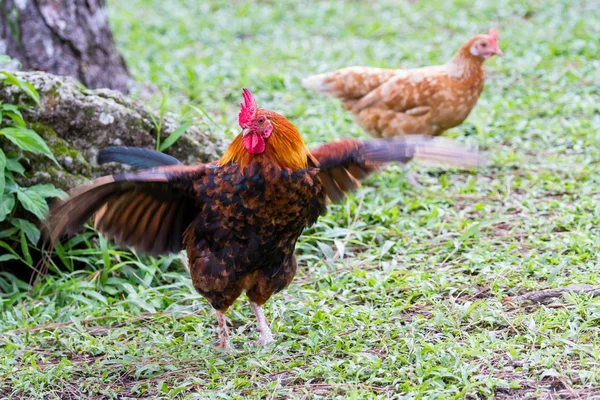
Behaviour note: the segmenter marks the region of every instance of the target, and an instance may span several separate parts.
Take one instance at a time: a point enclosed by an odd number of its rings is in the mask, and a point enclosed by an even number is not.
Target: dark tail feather
[[[117,162],[141,169],[148,169],[158,167],[173,165],[183,165],[180,161],[173,157],[163,153],[156,151],[142,148],[122,146],[104,148],[98,153],[97,160],[99,164],[102,164],[110,162]]]

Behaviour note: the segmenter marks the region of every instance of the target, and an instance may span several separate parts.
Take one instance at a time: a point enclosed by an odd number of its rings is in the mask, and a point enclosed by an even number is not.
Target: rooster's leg
[[[225,313],[218,310],[216,312],[218,324],[219,334],[219,344],[214,348],[219,349],[231,349],[229,342],[229,336],[226,323],[226,318]]]
[[[258,328],[261,333],[260,337],[257,343],[265,346],[273,342],[274,342],[273,336],[271,332],[270,328],[263,311],[262,307],[256,303],[250,302],[252,308],[256,316],[258,324]]]

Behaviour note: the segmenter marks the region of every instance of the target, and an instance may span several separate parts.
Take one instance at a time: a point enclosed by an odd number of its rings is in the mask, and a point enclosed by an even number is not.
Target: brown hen
[[[503,54],[498,46],[498,37],[495,30],[491,29],[488,34],[476,35],[462,45],[452,59],[443,65],[411,69],[386,69],[360,66],[341,69],[333,72],[311,76],[302,81],[305,87],[342,100],[344,107],[352,113],[356,121],[366,132],[375,137],[390,137],[413,134],[422,134],[436,136],[448,129],[460,125],[467,117],[476,104],[484,86],[484,73],[483,64],[486,59]]]

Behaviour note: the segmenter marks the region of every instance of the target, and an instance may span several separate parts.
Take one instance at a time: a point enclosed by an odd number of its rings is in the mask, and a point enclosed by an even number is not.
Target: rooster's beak
[[[248,127],[244,127],[246,128],[243,128],[241,133],[244,138],[250,131],[250,128]]]

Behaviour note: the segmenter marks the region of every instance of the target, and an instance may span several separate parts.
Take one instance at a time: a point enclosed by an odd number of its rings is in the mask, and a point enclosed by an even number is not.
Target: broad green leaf
[[[17,259],[19,258],[12,254],[4,254],[0,256],[0,262],[8,261],[9,260]]]
[[[6,157],[1,148],[0,150],[0,195],[1,197],[4,192],[5,186],[5,175],[6,161]]]
[[[25,122],[21,114],[10,111],[5,111],[4,110],[3,115],[8,117],[12,119],[16,124],[22,127],[25,127]]]
[[[5,177],[5,186],[4,193],[7,194],[12,194],[17,192],[19,188],[19,187],[13,179],[12,174],[8,171],[7,170]]]
[[[23,150],[38,154],[41,154],[45,155],[59,165],[44,140],[33,130],[21,127],[7,127],[0,130],[0,134],[4,135],[8,139]]]
[[[19,107],[13,104],[11,104],[5,103],[1,105],[0,109],[4,111],[12,111],[16,113],[20,114],[20,112]]]
[[[21,163],[19,162],[19,158],[10,157],[7,157],[6,160],[5,170],[15,172],[21,175],[23,175],[25,171],[25,169]]]
[[[27,210],[34,214],[38,219],[43,220],[46,216],[48,212],[48,206],[46,202],[45,197],[41,195],[35,191],[28,188],[20,188],[17,192],[17,197],[19,201],[23,206]]]
[[[37,193],[39,195],[45,198],[64,198],[68,195],[62,190],[57,188],[51,184],[38,184],[27,188],[28,191]]]
[[[0,115],[4,116],[5,115],[12,119],[13,121],[19,125],[24,127],[25,123],[22,115],[18,106],[11,104],[2,104],[0,107]]]
[[[0,222],[4,221],[6,218],[11,212],[14,207],[15,203],[15,199],[13,195],[1,194],[0,195]]]
[[[160,144],[159,151],[163,151],[172,145],[182,136],[193,123],[192,121],[185,122],[170,134],[165,140],[165,141]]]
[[[41,103],[39,94],[35,88],[32,84],[26,81],[21,81],[21,89],[25,91],[36,103],[42,110],[44,109],[43,105]]]
[[[0,55],[0,64],[7,64],[11,62],[12,62],[12,58],[10,56],[6,55]]]
[[[13,218],[10,222],[16,227],[20,228],[25,234],[30,242],[35,245],[37,244],[40,238],[40,230],[32,223],[26,220],[21,219],[17,218]]]
[[[0,71],[0,73],[4,74],[5,76],[4,80],[9,83],[20,88],[24,92],[41,108],[44,109],[41,103],[39,94],[33,85],[28,82],[19,79],[13,74],[7,71]]]
[[[17,197],[25,209],[31,212],[41,220],[44,219],[48,212],[48,206],[45,198],[54,197],[62,197],[66,196],[66,193],[50,184],[45,184],[43,185],[36,185],[26,188],[19,188],[17,192]]]

